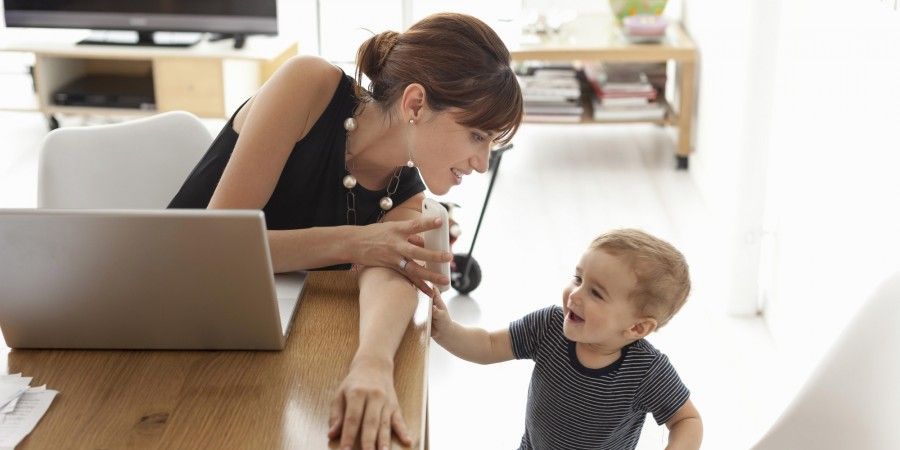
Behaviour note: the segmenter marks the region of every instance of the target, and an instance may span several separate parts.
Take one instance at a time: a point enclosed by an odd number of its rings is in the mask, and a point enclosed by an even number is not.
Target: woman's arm
[[[699,413],[692,403],[690,399],[665,423],[669,431],[667,450],[699,450],[702,438],[702,423]]]
[[[220,180],[209,203],[208,208],[239,209],[261,209],[268,201],[272,194],[296,142],[303,138],[325,110],[340,80],[341,70],[321,58],[307,56],[292,58],[280,66],[238,114],[233,125],[238,132],[238,139]]]
[[[321,227],[293,230],[267,230],[267,238],[274,272],[279,273],[348,263],[352,260],[350,243],[355,237],[357,227],[345,226]]]
[[[417,218],[413,220],[392,221],[361,226],[345,226],[323,227],[294,230],[269,230],[267,234],[274,271],[283,272],[348,263],[353,263],[368,267],[396,267],[402,258],[418,260],[447,261],[452,260],[452,254],[422,248],[423,243],[417,234],[439,227],[441,223],[429,218]],[[442,274],[427,271],[424,267],[410,263],[404,273],[423,292],[430,293],[431,289],[422,280],[428,280],[434,283],[447,284],[450,280],[441,280]],[[397,272],[387,271],[393,275]]]
[[[233,126],[239,131],[237,142],[228,163],[208,205],[212,209],[262,209],[271,196],[296,142],[304,137],[315,122],[321,116],[340,80],[341,71],[321,58],[305,56],[291,58],[280,67],[236,116]],[[350,250],[347,244],[354,233],[351,227],[330,227],[301,230],[281,230],[267,232],[274,272],[283,272],[345,263],[351,260]]]
[[[393,381],[394,357],[403,335],[413,315],[418,302],[416,289],[400,272],[382,267],[370,267],[363,270],[360,276],[360,344],[352,361],[349,374],[342,384],[332,405],[331,426],[329,434],[332,438],[340,438],[341,448],[351,446],[359,434],[363,449],[372,448],[377,441],[377,449],[390,445],[392,428],[406,445],[412,442],[400,410]],[[420,193],[389,212],[385,220],[409,220],[419,216],[424,195]],[[407,270],[417,263],[410,261]]]

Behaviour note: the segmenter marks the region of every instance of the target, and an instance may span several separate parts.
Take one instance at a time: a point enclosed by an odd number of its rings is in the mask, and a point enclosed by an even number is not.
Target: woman
[[[423,249],[416,234],[438,226],[419,217],[425,184],[433,194],[442,195],[473,171],[487,171],[491,146],[507,142],[515,134],[522,117],[522,96],[510,63],[509,52],[493,30],[478,19],[461,14],[437,14],[421,20],[404,33],[384,32],[364,41],[358,52],[356,82],[334,66],[318,57],[302,56],[289,60],[233,115],[169,206],[176,208],[226,208],[263,209],[275,272],[280,272],[353,264],[360,267],[360,344],[334,402],[329,437],[341,439],[341,448],[351,446],[359,434],[364,449],[389,446],[392,428],[405,443],[412,442],[400,412],[392,378],[394,355],[417,302],[416,286],[430,294],[426,280],[443,284],[450,282],[414,261],[449,261],[453,255]],[[363,74],[371,81],[368,91],[361,88]]]

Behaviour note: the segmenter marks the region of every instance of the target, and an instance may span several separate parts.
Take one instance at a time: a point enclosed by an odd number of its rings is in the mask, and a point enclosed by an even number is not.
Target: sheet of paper
[[[10,413],[14,411],[20,397],[20,396],[7,403],[7,405],[0,410],[0,415]],[[38,387],[30,387],[24,392],[38,392],[46,390],[46,385]],[[0,417],[0,421],[3,421],[2,417]]]
[[[10,401],[1,409],[0,410],[0,414],[7,414],[13,412],[17,404],[20,397],[18,397]]]
[[[6,405],[20,396],[28,388],[31,378],[25,377],[19,377],[15,378],[7,378],[0,380],[0,410],[5,410]]]
[[[44,389],[33,392],[26,392],[22,394],[14,411],[11,413],[0,416],[0,450],[7,448],[12,449],[22,441],[34,428],[46,412],[58,391]]]
[[[21,378],[21,374],[11,374],[7,375],[0,375],[0,385],[8,381],[12,381]],[[0,414],[6,413],[11,411],[15,406],[18,396],[15,400],[10,401],[4,406],[0,404],[1,409],[0,410]]]

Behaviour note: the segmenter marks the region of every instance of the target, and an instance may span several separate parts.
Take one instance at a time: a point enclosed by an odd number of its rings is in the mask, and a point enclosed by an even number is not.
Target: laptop
[[[94,210],[0,209],[0,328],[7,345],[13,348],[236,350],[282,350],[306,277],[302,272],[273,276],[263,212],[250,210]]]

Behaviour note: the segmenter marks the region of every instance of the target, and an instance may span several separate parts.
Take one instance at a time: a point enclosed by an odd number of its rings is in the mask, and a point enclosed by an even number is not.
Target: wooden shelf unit
[[[667,113],[665,119],[643,120],[593,120],[592,108],[587,108],[581,122],[529,121],[534,123],[575,124],[614,123],[651,123],[675,126],[678,130],[676,153],[679,167],[686,168],[688,157],[694,149],[692,134],[695,110],[697,49],[693,41],[680,23],[669,24],[665,40],[659,43],[631,43],[624,37],[619,26],[612,17],[597,15],[584,15],[563,26],[559,33],[546,36],[533,42],[524,42],[521,37],[518,42],[508,42],[513,62],[537,61],[626,62],[675,62],[676,96],[673,102],[667,102]]]
[[[524,120],[528,123],[545,124],[569,124],[573,125],[596,124],[624,124],[649,123],[663,126],[670,125],[674,126],[678,124],[677,115],[665,99],[657,100],[663,103],[666,111],[664,117],[660,119],[624,119],[620,120],[606,119],[593,119],[593,106],[590,99],[583,99],[584,112],[578,121],[564,121],[544,120],[540,118],[530,118],[526,115]]]

